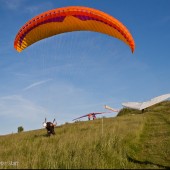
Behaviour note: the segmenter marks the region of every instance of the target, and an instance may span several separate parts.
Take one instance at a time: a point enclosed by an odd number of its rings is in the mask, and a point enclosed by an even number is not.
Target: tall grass
[[[159,109],[157,111],[152,108],[152,112],[147,112],[143,114],[129,114],[113,118],[98,119],[93,121],[86,121],[63,125],[55,128],[56,136],[46,137],[46,130],[44,129],[27,132],[23,132],[18,134],[13,134],[4,136],[0,136],[0,168],[12,169],[26,169],[30,168],[35,169],[92,169],[129,169],[160,168],[164,166],[170,166],[170,125],[167,121],[169,120],[169,108],[168,110],[169,105],[165,105],[161,113]]]

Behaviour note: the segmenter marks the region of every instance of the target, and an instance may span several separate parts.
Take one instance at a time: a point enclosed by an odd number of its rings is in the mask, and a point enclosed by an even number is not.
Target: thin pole
[[[103,135],[103,116],[102,118],[102,137]]]

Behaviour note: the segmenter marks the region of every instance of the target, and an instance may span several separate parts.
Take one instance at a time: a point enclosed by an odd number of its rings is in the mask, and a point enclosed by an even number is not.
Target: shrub
[[[25,130],[24,129],[22,126],[19,126],[18,129],[18,133],[19,133]]]

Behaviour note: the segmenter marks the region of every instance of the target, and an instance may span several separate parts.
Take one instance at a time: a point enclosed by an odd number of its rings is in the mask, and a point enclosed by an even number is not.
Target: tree
[[[18,133],[19,133],[25,130],[24,129],[22,126],[19,126],[18,129]]]

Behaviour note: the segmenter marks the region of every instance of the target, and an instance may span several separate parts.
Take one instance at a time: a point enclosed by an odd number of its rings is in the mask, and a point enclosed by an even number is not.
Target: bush
[[[25,130],[24,129],[22,126],[19,126],[18,129],[18,133],[19,133]]]

